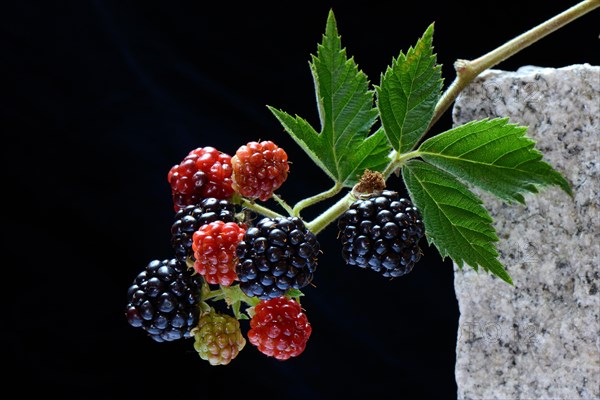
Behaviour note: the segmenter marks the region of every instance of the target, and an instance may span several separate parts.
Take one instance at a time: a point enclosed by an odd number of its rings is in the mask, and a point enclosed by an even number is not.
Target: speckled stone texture
[[[562,173],[573,186],[574,199],[555,187],[543,190],[540,194],[525,196],[527,205],[507,205],[478,190],[493,218],[500,240],[497,244],[501,260],[513,278],[514,288],[483,271],[477,272],[466,265],[461,271],[455,266],[455,289],[460,311],[455,374],[459,399],[600,399],[600,199],[600,152],[600,67],[584,64],[558,68],[524,67],[515,72],[492,70],[485,73],[468,87],[456,101],[453,111],[454,124],[459,124],[487,117],[509,117],[511,121],[529,127],[528,135],[538,141],[536,146],[544,155],[544,159]]]

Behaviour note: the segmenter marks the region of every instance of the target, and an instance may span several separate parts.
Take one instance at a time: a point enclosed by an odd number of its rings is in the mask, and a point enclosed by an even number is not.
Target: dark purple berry
[[[317,265],[317,260],[320,250],[319,244],[314,234],[308,230],[301,219],[296,217],[281,217],[277,218],[263,218],[255,226],[248,229],[242,241],[238,245],[237,250],[238,262],[236,269],[240,287],[246,295],[263,299],[270,299],[282,296],[290,289],[300,289],[306,286],[312,281]]]
[[[186,265],[175,259],[169,260],[152,260],[143,271],[138,274],[133,283],[129,288],[127,294],[126,316],[128,323],[134,327],[141,328],[147,332],[151,338],[158,342],[171,341],[192,336],[190,331],[198,324],[200,295],[202,282],[201,276],[193,274]]]
[[[418,245],[425,232],[424,227],[420,213],[409,199],[403,198],[395,191],[385,190],[369,198],[356,200],[338,221],[339,237],[342,243],[342,255],[347,264],[371,269],[387,277],[398,277],[410,272],[421,256],[421,250]]]

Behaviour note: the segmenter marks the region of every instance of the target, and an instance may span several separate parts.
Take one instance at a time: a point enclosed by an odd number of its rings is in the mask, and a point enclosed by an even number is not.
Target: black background
[[[453,289],[452,264],[441,260],[434,248],[425,248],[425,256],[410,275],[389,281],[371,272],[344,266],[333,225],[319,235],[323,251],[313,286],[306,288],[302,303],[314,328],[305,353],[284,363],[265,357],[249,344],[229,366],[212,367],[197,356],[190,340],[158,344],[127,324],[124,315],[127,287],[151,259],[171,258],[170,231],[173,214],[166,172],[193,148],[211,145],[229,154],[250,140],[273,140],[286,149],[292,163],[290,176],[279,192],[290,204],[328,188],[332,184],[284,132],[265,106],[272,105],[317,123],[317,114],[308,62],[324,30],[327,13],[333,7],[344,46],[375,84],[393,57],[413,44],[431,22],[436,22],[434,42],[447,84],[454,78],[452,63],[457,58],[475,58],[568,7],[566,3],[533,1],[416,3],[398,6],[398,2],[374,1],[353,3],[338,1],[264,3],[260,2],[138,1],[19,1],[2,7],[0,31],[2,48],[2,154],[4,189],[3,224],[8,261],[4,266],[4,290],[8,295],[8,318],[2,326],[9,336],[5,343],[9,373],[25,381],[20,393],[33,389],[71,399],[152,398],[231,398],[234,394],[250,398],[370,398],[387,395],[417,399],[456,398],[454,367],[459,312]],[[598,63],[598,13],[584,17],[497,66],[510,71],[527,64],[556,67],[585,62]],[[307,210],[305,217],[312,218],[331,202]],[[433,132],[451,127],[446,113]],[[387,185],[402,190],[400,181],[393,177]]]

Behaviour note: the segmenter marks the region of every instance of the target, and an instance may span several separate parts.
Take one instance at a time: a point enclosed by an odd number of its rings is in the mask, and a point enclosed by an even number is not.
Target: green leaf
[[[269,108],[292,137],[317,165],[321,168],[336,182],[349,187],[356,183],[366,168],[381,172],[390,161],[389,156],[391,148],[382,129],[369,136],[369,132],[379,115],[373,104],[374,91],[369,90],[369,83],[365,74],[359,70],[353,59],[347,57],[346,50],[341,47],[341,40],[337,30],[334,14],[330,11],[322,43],[318,45],[317,54],[312,56],[310,66],[315,86],[318,109],[321,127],[318,132],[304,119],[274,108]]]
[[[435,107],[441,95],[442,84],[441,71],[441,66],[436,64],[437,57],[433,52],[433,39],[434,25],[431,24],[416,45],[408,50],[406,54],[401,52],[382,76],[380,86],[376,87],[377,93],[377,104],[384,129],[394,149],[401,153],[411,150],[428,127],[432,119]]]
[[[433,243],[437,248],[442,258],[449,257],[461,268],[465,262],[477,271],[479,266],[499,277],[508,283],[513,284],[510,276],[497,259],[498,255],[494,243],[498,241],[495,230],[492,225],[492,219],[487,211],[482,205],[482,201],[463,184],[451,175],[436,167],[419,160],[410,160],[402,168],[402,175],[411,199],[421,212],[429,244]]]
[[[479,187],[510,203],[515,200],[524,204],[523,192],[537,193],[540,186],[557,185],[572,196],[570,185],[562,175],[542,160],[542,154],[534,148],[535,142],[524,135],[528,128],[508,123],[508,118],[499,118],[474,121],[437,135],[423,142],[419,149],[421,157],[426,161],[469,183]]]
[[[321,145],[319,135],[309,123],[304,119],[298,116],[294,117],[283,111],[267,106],[276,117],[285,129],[302,149],[309,155],[309,157],[335,181],[337,181],[336,175],[328,169],[327,165],[321,160],[324,159],[323,153],[319,154],[319,149]]]
[[[298,289],[290,288],[286,293],[286,295],[292,298],[298,298],[304,296],[303,292],[302,292]]]

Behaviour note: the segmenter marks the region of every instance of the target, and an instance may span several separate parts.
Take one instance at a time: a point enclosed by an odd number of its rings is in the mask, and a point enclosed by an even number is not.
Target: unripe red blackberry
[[[344,214],[338,219],[339,237],[342,243],[342,255],[347,264],[371,269],[380,273],[385,277],[398,277],[410,272],[422,254],[419,243],[425,232],[420,213],[409,199],[403,198],[395,191],[385,190],[369,198],[356,200]]]
[[[272,218],[264,217],[255,226],[249,228],[237,248],[237,255],[239,259],[236,270],[242,291],[248,296],[263,299],[275,298],[282,296],[290,289],[301,289],[311,282],[317,266],[317,261],[320,250],[319,242],[314,234],[308,230],[301,219],[296,217],[284,217]]]
[[[152,260],[143,271],[138,274],[127,293],[128,302],[126,308],[126,316],[130,325],[141,328],[147,332],[151,338],[158,342],[171,341],[191,336],[191,330],[197,325],[200,311],[199,307],[202,281],[200,276],[193,274],[186,265],[174,259],[169,260]]]
[[[178,211],[175,216],[175,221],[171,228],[171,232],[172,236],[171,243],[175,252],[175,257],[182,262],[185,263],[188,257],[193,258],[194,254],[192,247],[193,239],[193,235],[201,226],[215,221],[232,222],[236,222],[236,214],[237,210],[233,204],[227,200],[221,200],[214,198],[207,198],[201,200],[198,204],[186,206]]]
[[[285,360],[300,355],[304,350],[312,332],[312,328],[300,305],[294,300],[284,297],[279,297],[268,300],[264,300],[254,307],[254,314],[250,322],[250,329],[248,333],[248,339],[259,351],[268,356],[281,360]]]
[[[246,341],[241,332],[239,321],[233,317],[225,314],[221,314],[211,310],[200,318],[198,326],[193,332],[195,338],[194,347],[201,358],[208,361],[212,365],[227,365],[236,357],[246,344]]]
[[[288,159],[286,152],[271,141],[263,141],[259,142],[250,142],[245,145],[241,146],[231,160],[233,171],[232,177],[233,181],[232,186],[234,190],[243,196],[252,199],[258,199],[265,201],[272,197],[274,191],[278,189],[287,178],[289,170]]]
[[[195,257],[194,268],[209,284],[219,284],[223,286],[230,286],[237,278],[235,270],[235,266],[237,262],[236,249],[238,245],[242,240],[246,231],[245,229],[235,222],[215,221],[202,226],[193,234],[193,247]]]
[[[171,187],[174,209],[178,211],[185,206],[199,203],[201,199],[213,197],[219,199],[230,199],[233,194],[231,175],[232,171],[230,156],[212,147],[204,147],[193,150],[178,164],[173,166],[168,173],[168,181]]]

